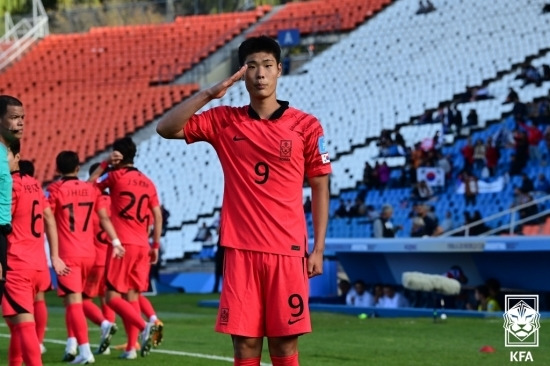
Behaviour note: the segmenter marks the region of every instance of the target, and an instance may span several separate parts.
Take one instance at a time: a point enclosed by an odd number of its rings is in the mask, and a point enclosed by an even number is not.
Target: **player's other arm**
[[[50,207],[46,207],[43,212],[44,216],[44,221],[45,231],[48,241],[50,251],[50,255],[52,266],[57,274],[62,276],[67,274],[70,272],[70,268],[66,266],[59,256],[58,236],[55,218],[53,213]]]
[[[107,234],[111,240],[113,247],[113,257],[118,257],[120,258],[124,256],[125,250],[118,238],[116,231],[111,221],[106,208],[102,208],[97,211],[100,220],[100,224]]]
[[[160,241],[162,230],[162,213],[159,205],[151,209],[153,216],[154,221],[153,232],[153,245],[151,249],[151,263],[156,264],[158,260],[158,254],[160,245]]]
[[[328,223],[329,201],[329,175],[322,175],[309,178],[309,183],[311,187],[312,197],[312,217],[314,233],[314,247],[308,258],[308,273],[309,277],[313,277],[322,274],[323,270],[323,255],[325,248],[325,239]]]
[[[243,76],[247,68],[246,64],[238,70],[236,73],[226,79],[207,89],[200,91],[184,101],[164,115],[160,120],[157,126],[156,130],[159,135],[167,139],[184,139],[184,134],[183,129],[190,118],[210,101],[216,99],[223,97],[228,89]]]

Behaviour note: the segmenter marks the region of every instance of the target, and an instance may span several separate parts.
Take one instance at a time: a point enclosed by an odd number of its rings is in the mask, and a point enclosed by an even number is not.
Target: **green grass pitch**
[[[449,317],[445,322],[436,323],[430,318],[378,318],[360,319],[355,316],[313,312],[312,317],[314,332],[300,338],[300,365],[305,366],[362,366],[366,365],[397,366],[479,366],[500,366],[510,364],[510,351],[530,351],[535,364],[550,365],[550,322],[543,318],[539,334],[540,346],[536,348],[505,348],[503,322],[501,317],[482,319]],[[218,334],[213,331],[216,309],[198,307],[197,302],[203,299],[215,299],[213,295],[174,294],[151,297],[152,301],[165,325],[165,339],[158,351],[154,351],[146,358],[129,361],[118,360],[119,351],[114,350],[110,356],[96,356],[96,365],[119,365],[124,362],[136,365],[191,365],[195,366],[212,365],[231,365],[232,351],[229,336]],[[49,294],[48,299],[50,314],[45,344],[48,350],[43,357],[44,363],[50,365],[64,365],[61,361],[66,336],[63,319],[63,310],[60,300]],[[9,331],[3,323],[0,329],[0,363],[6,364]],[[98,327],[90,323],[90,341],[96,345],[100,336]],[[121,322],[117,320],[120,330],[113,338],[113,344],[123,343],[125,338]],[[496,353],[482,353],[478,350],[486,344],[496,348]],[[262,363],[270,364],[269,356],[264,349]]]

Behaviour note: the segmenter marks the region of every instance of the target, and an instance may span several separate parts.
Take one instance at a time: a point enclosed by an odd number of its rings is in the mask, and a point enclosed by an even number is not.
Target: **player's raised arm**
[[[56,274],[62,276],[67,274],[70,272],[70,268],[66,266],[62,259],[59,257],[57,228],[55,218],[53,213],[50,207],[46,207],[44,210],[44,220],[45,232],[48,239],[48,243],[49,245],[51,262]]]
[[[329,180],[328,175],[321,175],[309,179],[312,192],[312,217],[314,233],[314,247],[308,259],[308,273],[309,277],[313,277],[322,274],[323,270],[323,255],[325,248],[325,239],[328,222],[329,202],[330,197],[328,183],[329,185]]]
[[[209,88],[201,91],[192,96],[181,103],[164,115],[160,120],[157,126],[156,130],[159,135],[167,139],[184,139],[184,134],[183,129],[187,122],[192,116],[209,102],[214,99],[222,98],[228,89],[236,82],[241,79],[247,69],[247,65],[244,65],[233,75]]]

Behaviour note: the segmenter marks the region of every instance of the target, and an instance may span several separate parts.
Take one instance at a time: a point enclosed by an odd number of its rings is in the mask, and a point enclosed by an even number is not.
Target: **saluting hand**
[[[217,99],[223,97],[228,89],[236,82],[241,79],[247,69],[247,65],[244,65],[234,74],[228,78],[220,82],[208,89],[208,93],[213,99]]]

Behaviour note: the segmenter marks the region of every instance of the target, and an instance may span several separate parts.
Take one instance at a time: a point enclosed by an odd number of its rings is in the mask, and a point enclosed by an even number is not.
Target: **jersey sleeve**
[[[329,174],[332,172],[331,168],[330,159],[323,130],[320,123],[316,120],[306,131],[304,138],[305,138],[304,150],[305,162],[305,172],[308,177],[312,177]]]
[[[154,185],[153,186],[151,194],[149,201],[149,209],[151,210],[156,207],[160,206],[160,202],[158,196],[157,191]]]
[[[17,208],[18,200],[21,194],[21,185],[19,181],[19,180],[14,179],[13,181],[12,190],[12,206],[11,208],[12,218]]]
[[[108,196],[103,195],[98,193],[98,195],[96,199],[96,211],[98,212],[102,209],[107,209],[108,211],[110,204],[110,200],[109,202]]]
[[[213,142],[215,139],[219,129],[219,121],[223,119],[226,114],[226,107],[220,106],[208,110],[198,114],[193,115],[186,124],[183,130],[185,139],[188,144],[200,141]]]
[[[100,191],[104,191],[106,189],[110,187],[112,180],[113,182],[112,176],[114,172],[110,172],[104,174],[98,178],[97,179],[94,183],[94,184]]]

